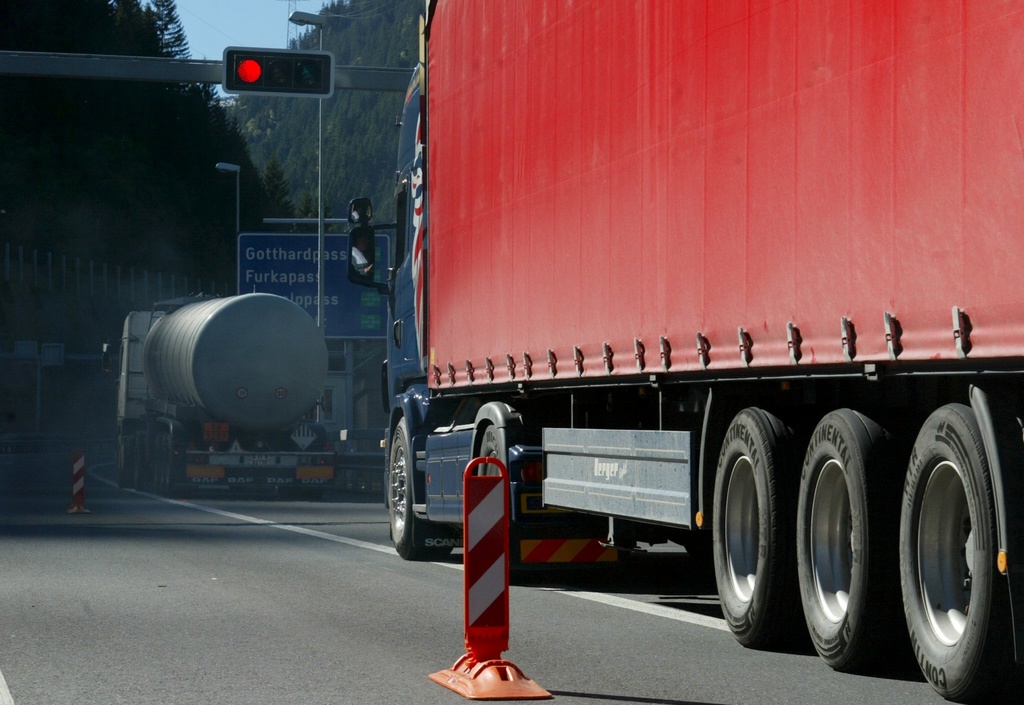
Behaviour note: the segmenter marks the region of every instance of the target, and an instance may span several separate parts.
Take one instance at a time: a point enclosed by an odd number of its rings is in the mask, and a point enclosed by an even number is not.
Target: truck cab
[[[499,459],[508,468],[510,479],[511,560],[519,566],[611,561],[616,559],[616,550],[601,545],[606,533],[606,519],[545,507],[541,497],[542,463],[541,439],[526,432],[509,395],[499,395],[485,400],[475,395],[446,395],[431,387],[439,386],[444,374],[430,361],[427,319],[431,308],[428,282],[429,210],[426,186],[426,135],[424,73],[422,64],[414,72],[406,97],[401,121],[396,182],[396,235],[393,243],[394,265],[388,272],[386,284],[350,265],[349,280],[376,289],[388,297],[389,325],[386,360],[382,372],[389,419],[384,483],[391,522],[391,535],[400,556],[412,560],[437,558],[461,545],[463,471],[471,459],[482,456]],[[366,227],[372,210],[367,199],[353,199],[349,219],[356,228]],[[494,466],[483,465],[482,472],[495,472]]]

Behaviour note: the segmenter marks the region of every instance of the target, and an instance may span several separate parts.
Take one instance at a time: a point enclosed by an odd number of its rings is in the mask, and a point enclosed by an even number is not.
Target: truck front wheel
[[[507,468],[508,464],[507,444],[505,430],[500,429],[493,425],[489,425],[485,430],[478,455],[479,457],[494,458],[498,460]],[[484,464],[475,471],[477,475],[498,475],[499,471],[496,465]]]
[[[760,409],[748,408],[736,415],[726,433],[717,468],[714,493],[713,548],[716,579],[723,614],[736,639],[743,645],[754,648],[766,648],[781,643],[800,613],[795,565],[795,536],[792,507],[796,494],[794,469],[788,447],[789,435],[780,420]]]
[[[397,552],[404,560],[432,560],[443,557],[451,552],[451,548],[443,546],[416,546],[416,536],[425,522],[416,517],[413,508],[413,459],[411,455],[406,421],[402,419],[396,428],[392,441],[389,465],[387,497],[390,520],[390,534]]]
[[[935,411],[921,428],[912,453],[904,487],[900,528],[900,571],[904,608],[915,658],[925,676],[939,694],[950,700],[965,701],[983,698],[990,689],[1015,683],[1008,587],[996,572],[997,551],[994,501],[989,467],[974,412],[967,406],[952,403]]]

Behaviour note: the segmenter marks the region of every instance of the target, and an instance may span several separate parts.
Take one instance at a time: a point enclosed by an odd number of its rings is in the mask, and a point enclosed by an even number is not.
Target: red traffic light
[[[261,64],[256,59],[247,58],[239,62],[236,73],[239,79],[243,82],[249,84],[255,83],[263,73]]]
[[[334,93],[334,60],[331,52],[320,52],[228,47],[224,53],[224,76],[222,84],[225,92],[232,93],[278,95],[287,95],[299,97],[328,97]]]

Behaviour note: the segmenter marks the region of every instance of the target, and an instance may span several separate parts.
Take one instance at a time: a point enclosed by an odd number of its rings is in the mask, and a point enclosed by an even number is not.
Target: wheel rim
[[[758,557],[759,531],[758,503],[753,466],[749,457],[743,455],[735,463],[729,477],[725,506],[724,528],[726,536],[726,557],[731,585],[737,597],[743,602],[750,602],[754,589]]]
[[[852,539],[852,520],[849,493],[842,466],[836,459],[831,459],[822,467],[815,486],[811,509],[810,526],[810,552],[813,578],[820,607],[825,616],[833,623],[838,623],[847,614],[853,562]]]
[[[963,634],[969,610],[974,553],[971,518],[963,481],[958,467],[945,460],[933,469],[928,479],[922,499],[917,541],[921,593],[929,623],[936,638],[946,646],[955,645]]]
[[[390,490],[392,523],[395,537],[400,537],[404,530],[406,513],[407,493],[406,455],[404,448],[401,444],[396,444],[394,461],[392,467],[390,477]]]

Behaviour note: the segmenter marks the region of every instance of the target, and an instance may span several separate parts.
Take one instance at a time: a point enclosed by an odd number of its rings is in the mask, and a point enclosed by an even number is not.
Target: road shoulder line
[[[205,512],[232,519],[257,525],[261,525],[381,553],[388,555],[397,556],[395,548],[340,536],[297,526],[271,521],[227,511],[191,502],[173,499],[139,490],[120,488],[126,491],[151,499]],[[658,605],[652,605],[611,595],[589,592],[544,588],[545,590],[618,608],[728,632],[729,628],[725,620]],[[462,570],[464,566],[458,564],[435,562],[432,564],[452,569]],[[116,483],[95,474],[96,479],[109,485],[117,487]],[[0,689],[0,705],[15,705],[3,701]]]

